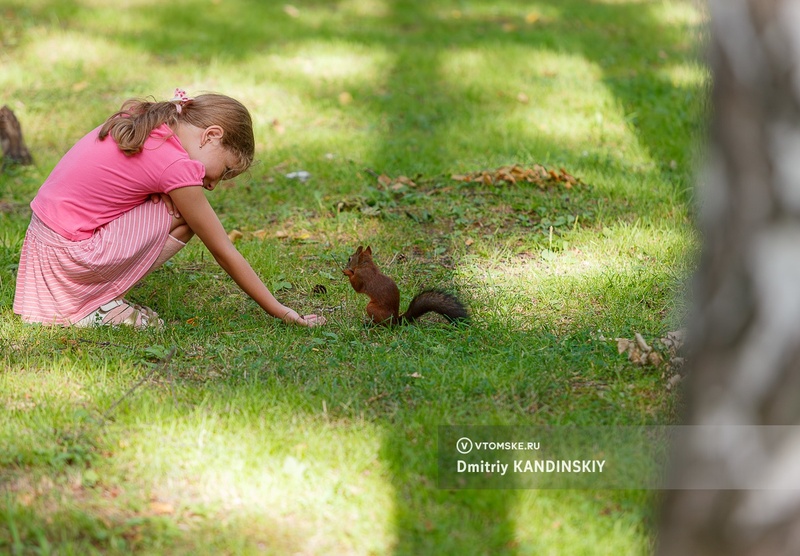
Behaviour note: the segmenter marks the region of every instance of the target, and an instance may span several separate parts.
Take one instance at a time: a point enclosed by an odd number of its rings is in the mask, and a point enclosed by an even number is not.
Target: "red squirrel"
[[[381,272],[373,261],[371,248],[359,246],[353,255],[351,255],[343,272],[347,276],[354,290],[358,293],[364,293],[371,299],[365,309],[373,323],[384,325],[411,323],[424,314],[430,312],[441,313],[449,322],[468,321],[468,313],[463,304],[453,295],[436,290],[427,290],[420,293],[412,299],[405,313],[399,315],[400,292],[394,280]]]

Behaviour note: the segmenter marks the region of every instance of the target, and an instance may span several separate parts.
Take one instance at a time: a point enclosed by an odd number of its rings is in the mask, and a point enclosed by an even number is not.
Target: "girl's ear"
[[[204,130],[203,135],[205,139],[209,140],[218,140],[222,138],[224,134],[224,130],[221,126],[217,125],[211,125]]]

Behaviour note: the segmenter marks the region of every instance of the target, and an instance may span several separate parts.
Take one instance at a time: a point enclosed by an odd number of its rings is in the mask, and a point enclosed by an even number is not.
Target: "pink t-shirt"
[[[90,238],[95,230],[144,202],[154,193],[167,193],[179,187],[202,185],[205,169],[202,163],[191,159],[172,130],[165,124],[155,129],[145,143],[142,151],[132,156],[124,155],[110,135],[102,142],[98,137],[99,127],[82,138],[65,154],[42,185],[31,204],[33,212],[50,228],[69,240],[76,241]]]

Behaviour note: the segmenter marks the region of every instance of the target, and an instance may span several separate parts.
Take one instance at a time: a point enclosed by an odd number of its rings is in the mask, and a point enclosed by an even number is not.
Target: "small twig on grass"
[[[169,363],[176,352],[177,348],[173,346],[164,358],[163,358],[141,379],[133,386],[120,398],[111,405],[101,417],[100,425],[104,424],[105,420],[109,417],[113,410],[130,396],[134,391],[151,377],[154,373],[168,368]],[[172,386],[172,374],[170,370],[169,376],[171,388]],[[174,390],[173,392],[173,399],[174,397]]]
[[[344,268],[340,263],[332,254],[328,253],[329,257],[333,260],[336,265],[340,270],[344,271]]]
[[[85,338],[78,338],[77,341],[87,343],[89,343],[103,347],[114,347],[123,348],[129,350],[133,349],[132,346],[103,341],[98,341]]]
[[[322,307],[317,310],[320,312],[329,312],[331,313],[338,310],[344,309],[344,305],[343,303],[336,306],[328,307]]]
[[[367,399],[367,404],[371,404],[382,399],[383,398],[388,396],[390,394],[387,392],[384,392],[377,394]]]

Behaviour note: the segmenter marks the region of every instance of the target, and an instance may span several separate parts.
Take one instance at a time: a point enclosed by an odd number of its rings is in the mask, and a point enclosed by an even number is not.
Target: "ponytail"
[[[173,126],[178,123],[178,113],[176,109],[176,105],[171,102],[152,102],[130,99],[123,104],[120,110],[106,120],[99,133],[99,139],[104,140],[110,134],[122,152],[130,156],[141,152],[145,142],[154,129],[163,124]]]

